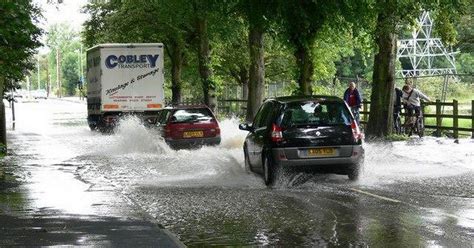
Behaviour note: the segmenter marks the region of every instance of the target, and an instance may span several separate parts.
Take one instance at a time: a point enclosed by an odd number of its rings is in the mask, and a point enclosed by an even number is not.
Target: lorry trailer
[[[91,130],[112,130],[117,124],[121,116],[132,114],[144,119],[156,116],[157,111],[164,107],[164,77],[163,44],[159,43],[131,43],[129,44],[99,44],[87,50],[87,93],[88,123]]]

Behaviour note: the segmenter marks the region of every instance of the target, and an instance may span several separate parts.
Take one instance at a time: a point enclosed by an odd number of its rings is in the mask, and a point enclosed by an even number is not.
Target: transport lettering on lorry
[[[118,68],[152,68],[156,67],[156,62],[160,56],[157,54],[154,55],[150,54],[144,54],[142,55],[109,55],[105,60],[105,64],[108,69],[113,69],[118,66]]]

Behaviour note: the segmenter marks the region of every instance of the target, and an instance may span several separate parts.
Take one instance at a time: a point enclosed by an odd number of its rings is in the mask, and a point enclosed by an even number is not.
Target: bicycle
[[[351,111],[354,117],[354,120],[358,123],[356,124],[360,125],[360,116],[359,107],[351,107]]]
[[[409,136],[416,134],[421,138],[424,136],[424,130],[423,115],[421,111],[421,109],[419,115],[413,114],[408,113],[407,118],[406,116],[404,127],[405,125],[405,133]]]
[[[394,115],[394,133],[398,135],[401,135],[403,132],[403,127],[401,121],[401,117],[400,112],[396,112]]]

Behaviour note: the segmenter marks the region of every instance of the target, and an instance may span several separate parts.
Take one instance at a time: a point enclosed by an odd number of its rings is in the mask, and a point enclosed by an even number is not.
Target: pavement
[[[15,154],[11,150],[9,155],[0,160],[0,247],[23,246],[79,246],[122,247],[186,247],[173,234],[158,224],[150,217],[137,210],[135,206],[124,197],[117,196],[113,189],[95,187],[79,180],[75,175],[70,165],[55,165],[55,166],[30,163],[22,164],[17,161],[26,154]]]

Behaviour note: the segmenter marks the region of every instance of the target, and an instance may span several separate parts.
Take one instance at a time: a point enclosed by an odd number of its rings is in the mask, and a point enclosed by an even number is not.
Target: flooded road
[[[86,107],[84,103],[54,100],[46,100],[34,103],[20,103],[16,104],[17,120],[15,131],[9,126],[9,149],[15,153],[14,163],[36,168],[23,176],[33,183],[28,190],[34,200],[28,203],[28,208],[51,208],[65,213],[88,214],[138,215],[147,221],[162,225],[175,234],[188,246],[248,246],[263,245],[293,247],[298,246],[319,246],[458,247],[472,247],[474,234],[474,139],[461,139],[457,145],[450,139],[427,138],[391,143],[366,143],[366,164],[359,182],[350,182],[345,175],[315,175],[302,173],[285,176],[271,189],[267,189],[258,175],[245,173],[242,150],[242,143],[246,133],[237,129],[238,120],[221,120],[222,144],[217,147],[207,147],[197,150],[172,150],[151,130],[147,130],[134,118],[124,120],[114,135],[103,135],[89,130],[86,121]],[[118,198],[124,199],[133,213],[127,212],[115,204]],[[96,195],[80,195],[84,191],[92,189]]]

